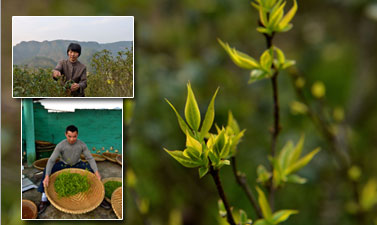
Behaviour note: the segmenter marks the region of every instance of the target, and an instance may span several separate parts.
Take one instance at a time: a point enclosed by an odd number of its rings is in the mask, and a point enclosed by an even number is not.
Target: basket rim
[[[36,210],[33,210],[32,208],[33,213],[33,217],[29,219],[36,219],[38,214],[38,209],[36,205],[33,201],[26,199],[22,199],[22,203],[27,203],[28,205],[26,206],[30,206]],[[22,219],[24,219],[23,217]]]
[[[93,153],[91,153],[91,154],[97,163],[98,162],[105,161],[106,159],[105,157],[99,154]],[[81,154],[80,156],[80,160],[84,162],[88,162],[87,161],[85,158],[84,154]]]
[[[99,181],[97,177],[94,174],[83,169],[75,168],[66,168],[51,174],[50,178],[49,185],[48,187],[45,187],[45,193],[48,199],[54,207],[63,212],[71,214],[83,214],[91,211],[95,209],[100,205],[104,198],[105,191],[104,188],[103,183]],[[73,210],[65,208],[59,205],[50,195],[48,189],[49,188],[54,185],[51,181],[52,181],[54,177],[59,175],[61,173],[65,172],[68,171],[72,173],[81,173],[85,171],[88,172],[88,176],[95,182],[97,182],[97,181],[101,184],[100,187],[101,190],[98,199],[98,201],[93,204],[89,207],[85,209],[79,210]]]
[[[116,160],[118,164],[122,166],[122,155],[118,154],[116,157]],[[120,159],[119,160],[119,158],[120,158]]]
[[[107,177],[109,178],[105,178],[101,180],[104,186],[106,182],[111,181],[118,181],[122,183],[123,186],[123,179],[120,177]],[[105,194],[105,200],[109,202],[110,203],[111,203],[111,199],[107,198]]]
[[[117,193],[118,195],[118,192],[122,192],[123,191],[122,187],[118,187],[117,190],[116,188],[112,194],[111,201],[112,208],[114,212],[118,218],[118,219],[122,219],[123,209],[122,202],[123,204],[123,200],[122,198],[121,205],[121,212],[120,212],[117,210],[116,209],[114,205],[115,201],[114,203],[114,197]]]
[[[102,152],[102,156],[106,158],[108,160],[112,162],[116,162],[115,163],[117,162],[116,159],[117,156],[120,155],[120,154],[108,152],[104,152],[103,154]],[[114,156],[115,154],[115,157],[111,157],[107,155],[111,155]]]

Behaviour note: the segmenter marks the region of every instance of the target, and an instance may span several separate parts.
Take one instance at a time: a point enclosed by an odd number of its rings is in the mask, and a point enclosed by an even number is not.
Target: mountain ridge
[[[93,41],[88,41],[86,42],[82,41],[70,40],[58,39],[60,40],[47,41],[47,40],[39,42],[40,41],[23,41],[13,46],[13,65],[26,65],[34,67],[44,67],[48,64],[51,64],[52,61],[57,62],[67,58],[66,52],[67,48],[70,43],[79,43],[82,48],[81,54],[79,58],[79,61],[86,65],[89,71],[91,70],[90,61],[93,54],[104,49],[109,50],[115,57],[119,51],[123,51],[127,48],[131,50],[133,43],[132,41],[121,41],[109,43],[100,43]],[[43,62],[42,58],[50,59],[48,63],[47,62]],[[38,64],[39,61],[41,65]]]

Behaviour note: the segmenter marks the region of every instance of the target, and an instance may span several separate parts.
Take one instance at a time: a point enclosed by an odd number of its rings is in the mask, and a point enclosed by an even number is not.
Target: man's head
[[[81,55],[81,46],[79,44],[75,43],[70,43],[67,49],[67,54],[70,62],[76,62],[78,57]]]
[[[77,141],[78,133],[78,128],[76,127],[77,126],[71,125],[66,128],[66,132],[65,135],[69,144],[73,144]]]

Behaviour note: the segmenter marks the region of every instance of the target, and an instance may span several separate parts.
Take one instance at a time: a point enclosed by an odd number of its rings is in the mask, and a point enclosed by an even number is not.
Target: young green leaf
[[[189,158],[194,162],[199,162],[197,163],[201,162],[201,157],[200,152],[196,149],[191,147],[187,147],[183,152],[183,155]]]
[[[261,56],[260,61],[261,68],[267,72],[271,70],[272,61],[272,57],[270,53],[270,49],[268,49],[264,51]]]
[[[272,224],[268,222],[264,219],[260,219],[258,220],[253,224],[256,225],[270,225]]]
[[[220,88],[217,88],[213,96],[207,109],[207,111],[204,119],[202,125],[200,132],[203,137],[205,137],[207,136],[209,131],[212,126],[214,119],[215,115],[214,102],[219,89]]]
[[[306,179],[294,174],[290,175],[288,175],[287,178],[287,182],[293,183],[302,184],[306,183]]]
[[[227,213],[225,207],[225,205],[224,205],[222,200],[220,199],[219,198],[218,203],[219,215],[222,217],[226,217]]]
[[[268,29],[264,27],[257,27],[256,30],[261,33],[264,34],[262,33],[271,34],[271,31]]]
[[[233,157],[236,153],[236,148],[242,137],[243,137],[246,130],[244,129],[231,139],[230,152],[230,153]]]
[[[292,141],[287,141],[287,142],[284,146],[282,150],[281,150],[278,159],[279,157],[279,160],[282,170],[286,170],[286,168],[290,165],[289,162],[290,155],[291,155],[294,148],[293,143]]]
[[[293,60],[286,60],[286,61],[283,66],[282,69],[285,69],[291,66],[295,65],[296,62]]]
[[[240,221],[239,222],[240,225],[248,225],[252,223],[251,219],[248,219],[246,212],[243,210],[239,210]]]
[[[293,165],[298,160],[301,155],[303,147],[303,146],[305,139],[305,135],[302,135],[300,138],[300,139],[294,148],[292,152],[289,156],[287,164],[287,166]]]
[[[183,151],[177,150],[170,151],[164,148],[164,150],[181,164],[184,166],[189,168],[193,168],[197,167],[201,165],[201,163],[193,161],[188,157],[183,154]]]
[[[288,23],[293,19],[293,18],[296,13],[297,9],[297,2],[298,1],[294,0],[293,6],[289,11],[282,19],[279,24],[279,30],[282,31],[286,31],[290,29],[293,26]]]
[[[238,124],[236,120],[235,120],[231,111],[229,111],[228,114],[228,121],[227,126],[231,128],[232,128],[233,132],[236,134],[240,132],[240,129]]]
[[[250,84],[263,79],[269,77],[269,74],[263,70],[259,69],[255,69],[253,70],[252,70],[250,74],[250,78],[248,82]]]
[[[212,149],[215,141],[215,135],[211,134],[210,135],[206,144],[208,149]]]
[[[215,141],[213,147],[214,153],[219,157],[221,153],[221,151],[225,145],[225,129],[222,129],[220,133],[216,136]]]
[[[201,119],[200,114],[199,108],[197,103],[193,92],[191,88],[191,84],[189,82],[187,85],[187,97],[185,109],[185,116],[186,120],[189,125],[194,131],[198,131],[200,124]]]
[[[258,202],[262,211],[263,216],[266,220],[270,220],[272,218],[272,214],[271,209],[264,193],[259,187],[256,187],[256,189],[258,193]]]
[[[199,168],[199,175],[201,179],[203,177],[208,173],[209,169],[207,166],[203,166]]]
[[[209,151],[208,154],[209,157],[211,161],[213,167],[214,166],[219,165],[220,161],[220,159],[213,151]]]
[[[171,107],[175,113],[177,117],[178,121],[180,127],[184,134],[185,133],[186,135],[187,131],[189,131],[191,135],[192,133],[191,128],[189,128],[189,126],[187,124],[179,114],[173,105],[166,99],[165,99],[166,101]]]
[[[314,156],[320,151],[320,148],[317,148],[311,152],[296,162],[294,164],[289,166],[286,172],[288,174],[292,173],[300,169],[309,163]]]
[[[283,4],[279,4],[279,3],[275,5],[271,11],[270,16],[269,23],[269,27],[270,27],[275,30],[277,28],[278,24],[281,20],[284,14],[284,7],[286,3],[285,1]],[[279,2],[281,2],[280,0]]]
[[[272,162],[274,168],[273,173],[273,184],[276,189],[281,183],[286,181],[286,175],[283,170],[280,164],[280,161],[276,159],[273,159]]]
[[[274,51],[276,52],[277,58],[279,65],[277,66],[282,67],[284,65],[286,58],[285,60],[285,56],[282,50],[274,46]]]
[[[267,13],[264,9],[263,7],[259,7],[259,17],[260,21],[264,27],[267,27],[268,24]]]
[[[198,152],[199,155],[201,155],[202,151],[202,144],[197,140],[190,135],[188,131],[186,134],[186,147],[190,147],[194,149]]]
[[[230,47],[228,43],[223,43],[219,38],[218,41],[220,44],[226,51],[231,58],[234,63],[238,66],[245,69],[254,69],[259,68],[259,65],[257,61],[253,58],[246,54],[231,48]]]
[[[257,182],[264,183],[268,181],[271,177],[272,176],[271,172],[267,171],[267,170],[263,165],[259,165],[257,168],[257,173],[258,175]]]
[[[291,215],[296,214],[299,212],[296,210],[281,210],[276,212],[275,212],[272,217],[272,220],[273,224],[278,224],[287,220]]]

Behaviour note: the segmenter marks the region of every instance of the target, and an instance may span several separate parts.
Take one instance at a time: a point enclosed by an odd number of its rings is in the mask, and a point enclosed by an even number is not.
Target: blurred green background
[[[239,169],[247,174],[249,185],[255,186],[256,168],[260,163],[268,166],[267,154],[270,148],[270,128],[272,124],[272,96],[270,80],[264,80],[248,86],[249,72],[236,67],[217,42],[217,37],[256,58],[265,50],[265,39],[256,30],[258,14],[248,1],[215,0],[199,1],[188,0],[178,1],[169,0],[149,1],[144,0],[112,1],[88,0],[84,1],[62,0],[43,0],[27,1],[2,1],[2,144],[2,224],[20,224],[20,194],[13,190],[20,190],[20,129],[21,125],[20,100],[11,98],[12,85],[11,36],[11,16],[24,15],[112,15],[117,16],[126,15],[135,17],[135,106],[132,121],[127,130],[124,153],[128,174],[129,183],[125,199],[125,223],[159,225],[220,224],[217,209],[218,197],[215,186],[209,176],[199,179],[197,170],[184,168],[163,151],[163,147],[170,149],[183,149],[185,142],[174,114],[163,98],[169,99],[182,115],[186,96],[186,83],[190,80],[202,113],[204,112],[216,88],[221,87],[215,105],[216,113],[215,122],[219,125],[226,124],[228,110],[232,111],[241,128],[247,129],[237,156]],[[331,117],[334,107],[345,111],[345,120],[337,126],[337,132],[343,132],[341,143],[352,159],[363,171],[357,189],[360,190],[369,179],[377,176],[377,138],[377,104],[375,91],[377,87],[377,2],[366,0],[307,0],[298,2],[299,8],[293,23],[293,30],[276,36],[274,43],[282,49],[288,58],[296,60],[296,67],[306,79],[305,94],[310,101],[314,100],[310,92],[311,84],[319,80],[326,85],[326,97],[321,103],[313,102],[314,107],[324,105],[325,116]],[[298,209],[300,213],[291,217],[285,224],[329,225],[334,224],[370,224],[377,213],[375,205],[365,222],[344,210],[353,194],[346,177],[342,177],[335,157],[328,151],[329,147],[307,116],[292,114],[289,104],[297,99],[288,74],[283,72],[279,77],[279,93],[281,108],[281,123],[283,128],[278,140],[278,150],[289,138],[296,143],[302,133],[306,134],[305,154],[319,145],[323,150],[299,174],[309,180],[305,185],[288,185],[276,193],[276,209]],[[238,209],[242,208],[255,220],[255,214],[241,189],[236,183],[230,167],[224,167],[220,173],[224,188],[231,205]],[[95,221],[86,224],[102,224],[101,220]],[[61,224],[55,221],[45,224]]]

